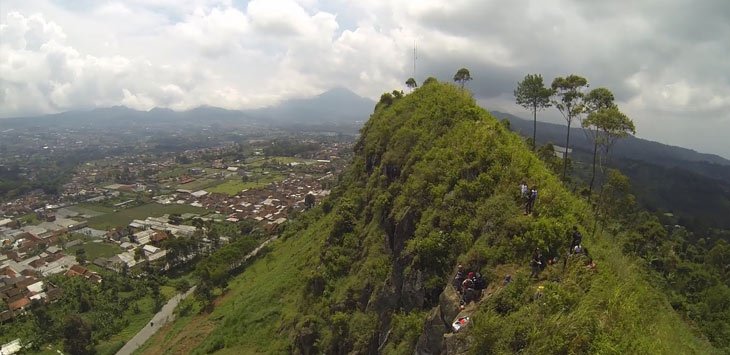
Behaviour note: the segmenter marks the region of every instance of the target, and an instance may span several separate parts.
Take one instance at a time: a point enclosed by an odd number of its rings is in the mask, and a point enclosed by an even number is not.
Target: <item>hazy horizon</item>
[[[405,88],[404,80],[413,75],[420,84],[429,75],[448,82],[459,67],[468,67],[475,79],[468,86],[483,107],[527,117],[529,113],[513,103],[512,89],[527,73],[542,73],[547,84],[555,77],[575,73],[586,77],[592,87],[606,86],[615,93],[619,107],[636,122],[638,137],[730,157],[730,148],[725,137],[730,131],[730,46],[729,3],[717,0],[697,4],[691,1],[586,3],[574,0],[526,1],[503,4],[466,1],[445,4],[437,1],[375,1],[348,3],[312,0],[241,1],[213,0],[107,2],[46,0],[32,2],[8,0],[0,8],[0,117],[15,117],[119,105],[147,111],[155,107],[183,110],[205,105],[233,109],[250,109],[270,106],[290,99],[311,97],[334,87],[346,87],[366,98],[377,99],[382,92]],[[539,120],[560,124],[562,120],[553,108],[540,113]],[[415,74],[413,67],[413,45],[418,46]]]

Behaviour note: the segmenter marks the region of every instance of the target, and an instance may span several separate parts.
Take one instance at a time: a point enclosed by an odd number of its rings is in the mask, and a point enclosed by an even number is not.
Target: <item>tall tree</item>
[[[625,137],[631,134],[635,134],[635,127],[633,121],[624,114],[614,105],[602,108],[594,112],[591,112],[588,116],[582,123],[584,127],[591,127],[596,133],[595,145],[604,147],[602,154],[605,162],[608,163],[610,150],[617,140]],[[594,176],[595,174],[595,152],[594,154]],[[593,179],[591,181],[591,188],[592,190]]]
[[[463,89],[466,82],[467,82],[473,79],[472,78],[468,69],[464,68],[460,68],[454,76],[453,80],[458,83],[460,84],[461,89]]]
[[[585,111],[588,113],[595,112],[601,109],[610,108],[615,106],[614,100],[615,100],[613,93],[608,89],[604,87],[600,87],[590,91],[584,98]]]
[[[409,89],[413,90],[418,87],[417,83],[414,78],[410,77],[405,83]]]
[[[552,103],[561,113],[567,122],[568,125],[564,155],[563,172],[563,179],[566,178],[568,162],[568,153],[570,138],[570,129],[573,119],[579,116],[583,111],[583,106],[582,102],[584,95],[583,90],[589,86],[585,78],[572,74],[564,78],[559,76],[553,80],[551,87],[553,91],[553,98]]]
[[[64,351],[70,354],[78,355],[93,354],[92,330],[88,323],[84,319],[79,316],[74,314],[67,317],[64,322],[63,331],[64,338],[63,341]]]
[[[536,112],[551,106],[550,98],[553,92],[551,89],[545,87],[542,76],[539,74],[528,74],[522,81],[518,83],[517,87],[514,93],[516,99],[516,103],[533,112],[533,131],[532,148],[534,152],[536,148]]]
[[[615,107],[614,100],[614,96],[610,90],[606,88],[597,88],[592,90],[585,96],[584,101],[585,111],[590,115],[601,110]],[[592,172],[589,187],[589,201],[595,181],[597,160],[598,147],[602,138],[600,127],[596,126],[594,120],[583,120],[582,125],[584,131],[593,142]]]
[[[76,255],[76,259],[77,263],[82,265],[86,263],[87,260],[86,251],[84,248],[79,248],[81,249],[77,249],[75,253]]]
[[[305,197],[304,202],[305,208],[308,209],[312,208],[314,206],[315,202],[315,196],[310,193],[308,193]]]
[[[620,139],[636,133],[634,124],[632,120],[618,109],[615,105],[608,108],[603,108],[590,114],[586,120],[589,124],[597,126],[604,138],[600,142],[604,149],[603,153],[607,162],[608,160],[610,151],[616,141]]]

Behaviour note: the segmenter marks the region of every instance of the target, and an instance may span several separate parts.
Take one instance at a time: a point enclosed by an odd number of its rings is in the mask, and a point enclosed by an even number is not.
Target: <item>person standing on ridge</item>
[[[524,180],[523,180],[519,186],[520,190],[520,195],[522,200],[524,201],[527,199],[528,195],[528,190],[529,192],[528,186]]]
[[[532,255],[531,262],[530,260],[531,273],[530,277],[533,278],[537,278],[540,271],[542,262],[541,263],[542,255],[539,249],[540,248],[536,248]]]
[[[527,215],[531,214],[534,206],[535,201],[537,197],[538,192],[536,186],[533,186],[528,193],[528,196],[527,201],[525,207],[525,215]]]

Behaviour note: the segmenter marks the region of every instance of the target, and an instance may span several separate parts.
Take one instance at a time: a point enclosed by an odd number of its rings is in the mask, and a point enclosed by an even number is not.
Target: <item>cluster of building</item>
[[[8,321],[23,313],[34,302],[52,302],[59,299],[62,295],[62,290],[50,284],[45,283],[32,275],[25,275],[17,273],[10,267],[0,268],[0,297],[7,306],[7,309],[0,310],[0,323]]]
[[[6,216],[15,217],[24,215],[33,212],[33,211],[46,205],[49,201],[48,197],[44,195],[40,190],[35,192],[31,193],[4,203],[0,204],[0,216]]]
[[[48,276],[61,273],[86,279],[91,283],[101,283],[101,276],[77,263],[77,257],[64,254],[64,249],[85,242],[81,240],[66,241],[65,235],[81,234],[100,241],[115,243],[122,251],[111,257],[98,257],[92,264],[115,271],[133,267],[143,261],[163,260],[167,253],[163,242],[169,237],[201,238],[204,248],[210,248],[210,242],[195,227],[171,222],[168,216],[136,219],[126,226],[105,231],[89,228],[85,221],[94,216],[92,211],[67,207],[79,202],[100,202],[114,198],[113,202],[104,202],[111,208],[125,209],[125,197],[131,194],[156,192],[166,181],[177,182],[176,187],[186,186],[181,179],[243,179],[255,177],[244,162],[219,159],[209,161],[213,176],[200,167],[189,167],[183,176],[172,177],[157,174],[180,166],[173,155],[155,159],[139,155],[118,160],[82,165],[70,181],[63,186],[63,193],[56,199],[40,194],[28,194],[18,199],[0,205],[0,257],[0,296],[9,307],[0,316],[0,321],[6,321],[24,312],[34,302],[52,302],[60,297],[62,291],[43,279]],[[329,194],[329,188],[336,172],[344,166],[344,160],[339,158],[342,149],[350,146],[345,144],[329,143],[317,152],[309,153],[307,163],[286,163],[265,161],[259,168],[258,177],[271,173],[287,177],[261,188],[243,190],[233,196],[208,192],[204,190],[192,191],[183,188],[171,193],[152,197],[160,204],[186,204],[207,209],[214,214],[204,217],[235,222],[248,219],[258,221],[263,228],[272,230],[286,221],[291,212],[305,208],[305,201],[320,200]],[[224,155],[237,148],[231,145],[187,151],[181,155],[195,161],[204,157]],[[100,182],[117,181],[115,174],[127,174],[132,180],[124,183],[104,184]],[[189,214],[181,216],[184,221],[198,216]],[[263,156],[262,149],[254,150],[254,156]],[[33,223],[26,221],[30,215]],[[228,238],[221,236],[223,243]]]
[[[86,227],[86,222],[72,219],[60,209],[52,210],[40,209],[35,212],[36,225],[23,225],[20,219],[3,218],[0,222],[0,295],[9,308],[0,314],[0,321],[7,321],[24,312],[33,301],[51,302],[60,297],[61,290],[41,281],[47,276],[64,273],[70,276],[82,276],[94,282],[100,282],[101,278],[97,275],[78,265],[76,257],[65,254],[61,246],[68,247],[81,244],[81,240],[74,240],[67,242],[61,238],[72,232],[99,237],[103,236],[103,232]]]
[[[308,174],[299,174],[291,173],[290,176],[279,182],[273,182],[263,188],[243,190],[234,196],[223,194],[211,194],[204,190],[198,191],[177,190],[175,194],[158,196],[157,201],[163,204],[187,204],[198,207],[202,207],[224,216],[227,221],[234,222],[246,219],[252,219],[260,222],[270,229],[286,221],[289,213],[294,210],[303,209],[306,195],[313,195],[318,200],[328,195],[330,191],[322,188],[322,180],[332,177],[326,175],[322,177],[316,178]]]
[[[164,258],[167,254],[167,250],[161,248],[161,243],[170,236],[192,238],[196,231],[195,226],[171,224],[167,215],[160,217],[148,217],[144,220],[134,220],[125,228],[120,228],[112,230],[107,233],[108,240],[118,244],[123,251],[115,256],[108,258],[98,258],[93,261],[95,265],[119,272],[124,267],[130,268],[145,260],[151,262]],[[181,217],[185,219],[196,217],[196,215],[190,214]]]
[[[93,283],[100,283],[102,280],[101,276],[78,264],[76,258],[66,255],[58,246],[51,246],[39,254],[29,257],[22,257],[16,252],[6,252],[0,255],[0,297],[8,307],[0,313],[0,322],[8,321],[25,312],[34,301],[48,303],[58,300],[62,295],[62,290],[47,282],[42,281],[45,277],[56,274],[63,273],[68,276],[77,277],[82,277]]]
[[[23,255],[38,249],[56,244],[61,236],[65,235],[73,231],[85,232],[90,233],[91,229],[86,227],[86,222],[58,216],[54,213],[41,210],[35,215],[43,222],[33,225],[25,225],[18,219],[13,220],[8,218],[0,220],[0,246],[7,249],[12,249]]]

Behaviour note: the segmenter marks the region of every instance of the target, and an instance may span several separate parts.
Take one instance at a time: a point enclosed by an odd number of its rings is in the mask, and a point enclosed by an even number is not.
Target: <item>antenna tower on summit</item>
[[[413,78],[417,77],[416,76],[416,61],[417,57],[416,50],[416,43],[414,39],[413,56]]]

